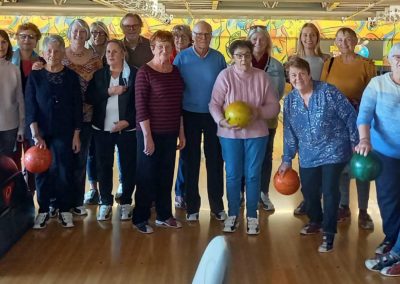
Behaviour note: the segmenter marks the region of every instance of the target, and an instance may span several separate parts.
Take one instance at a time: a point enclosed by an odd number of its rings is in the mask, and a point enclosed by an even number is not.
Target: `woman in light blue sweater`
[[[375,251],[378,256],[365,262],[367,268],[374,271],[381,271],[382,274],[392,276],[400,276],[400,113],[399,109],[400,103],[400,43],[396,43],[392,48],[389,53],[388,57],[392,72],[373,78],[366,88],[363,94],[358,117],[357,122],[360,138],[360,142],[356,147],[356,151],[361,154],[366,155],[373,148],[381,160],[383,165],[382,172],[376,180],[377,198],[382,220],[385,238]]]

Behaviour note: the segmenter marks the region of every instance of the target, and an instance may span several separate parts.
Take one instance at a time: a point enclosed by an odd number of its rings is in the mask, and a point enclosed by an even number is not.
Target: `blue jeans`
[[[175,194],[176,196],[185,197],[186,194],[185,193],[184,186],[185,188],[184,179],[184,173],[183,175],[184,169],[184,162],[180,155],[179,159],[177,176],[175,184]]]
[[[306,202],[306,211],[311,223],[322,223],[322,226],[324,233],[335,234],[337,230],[337,218],[340,195],[339,188],[339,181],[340,175],[346,163],[338,163],[336,164],[329,164],[311,168],[304,168],[300,167],[300,176],[303,195]],[[321,198],[323,195],[323,212],[321,205]]]
[[[339,185],[341,197],[340,201],[340,205],[343,206],[348,207],[349,205],[349,198],[350,178],[351,180],[350,173],[350,169],[349,162],[345,167],[341,175],[340,180],[340,185]],[[370,182],[365,182],[357,180],[356,179],[356,183],[358,198],[358,206],[360,210],[366,210],[368,209],[368,205],[370,188]]]
[[[226,183],[228,203],[228,216],[239,216],[240,206],[240,199],[241,181],[243,176],[245,177],[246,189],[246,216],[248,217],[257,218],[257,209],[260,196],[260,187],[261,169],[265,154],[268,136],[264,136],[266,137],[243,139],[232,139],[220,137],[220,141],[222,148],[222,155],[225,162],[226,176]]]
[[[385,241],[389,241],[393,243],[397,242],[396,244],[398,252],[400,253],[400,242],[399,238],[400,226],[400,159],[388,157],[378,152],[377,153],[382,162],[382,171],[376,180],[377,200],[382,220],[383,230],[385,237]]]
[[[88,180],[91,183],[95,183],[98,181],[97,174],[96,166],[95,147],[95,143],[93,138],[92,136],[90,143],[87,161],[87,166],[86,168]]]

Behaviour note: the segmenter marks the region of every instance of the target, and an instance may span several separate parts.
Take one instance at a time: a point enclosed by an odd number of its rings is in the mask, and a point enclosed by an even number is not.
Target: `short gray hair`
[[[394,56],[395,55],[400,55],[400,43],[395,43],[397,44],[394,44],[390,50],[388,55],[388,59],[391,60]]]
[[[72,28],[75,24],[79,25],[79,26],[84,28],[87,34],[86,39],[86,41],[90,39],[90,29],[88,25],[85,20],[79,19],[75,19],[70,25],[67,32],[67,37],[70,41],[72,37]]]
[[[50,35],[44,38],[42,46],[43,51],[47,51],[48,49],[48,45],[51,43],[58,43],[61,49],[64,50],[65,50],[65,43],[62,37],[58,35]]]

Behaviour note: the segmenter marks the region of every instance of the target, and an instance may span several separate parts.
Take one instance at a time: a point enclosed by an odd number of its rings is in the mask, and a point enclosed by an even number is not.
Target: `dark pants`
[[[340,175],[346,163],[338,163],[336,164],[329,164],[311,168],[304,168],[300,167],[300,175],[302,190],[306,203],[306,211],[311,223],[322,223],[323,233],[334,234],[337,232],[337,216],[340,197],[339,184]],[[323,196],[323,212],[321,206],[321,197]]]
[[[269,132],[268,141],[264,158],[261,171],[261,179],[260,188],[261,192],[266,193],[266,195],[269,191],[269,186],[271,177],[272,167],[272,157],[273,153],[274,139],[276,132],[276,128],[270,129],[272,128],[269,128]]]
[[[4,131],[0,131],[0,154],[3,154],[12,157],[15,148],[17,136],[17,134],[18,128],[10,130]]]
[[[16,146],[16,150],[14,154],[13,155],[13,159],[17,165],[19,170],[23,172],[24,178],[28,186],[28,189],[33,193],[35,190],[35,174],[31,173],[25,169],[22,169],[22,165],[21,161],[22,157],[22,153],[24,153],[33,145],[30,141],[34,142],[31,140],[24,139],[24,141],[22,142],[17,142]]]
[[[80,133],[80,137],[81,147],[80,152],[74,155],[73,164],[73,179],[74,183],[73,187],[74,191],[73,192],[73,196],[72,207],[82,206],[84,197],[85,190],[86,174],[86,166],[88,155],[89,148],[92,134],[92,128],[90,123],[84,122],[82,126]],[[72,147],[72,141],[70,147]]]
[[[73,161],[72,140],[72,136],[68,136],[66,137],[45,137],[46,144],[52,155],[52,162],[48,171],[40,174],[36,174],[37,199],[39,204],[39,213],[49,212],[50,198],[55,198],[54,205],[57,208],[62,212],[68,212],[72,206],[73,190],[72,184],[73,178]]]
[[[380,153],[376,152],[381,160],[382,162],[382,172],[376,180],[377,199],[382,219],[383,231],[385,235],[385,241],[389,241],[395,243],[398,237],[400,230],[400,159],[391,158]]]
[[[123,193],[120,199],[120,204],[132,204],[132,196],[136,181],[136,131],[124,131],[116,133],[112,133],[105,131],[97,130],[93,130],[96,152],[96,161],[98,178],[101,201],[101,205],[113,205],[113,199],[112,191],[113,183],[113,170],[115,146],[119,148],[121,170],[123,174],[123,178],[122,183]]]
[[[186,194],[185,190],[184,177],[184,162],[180,154],[178,165],[178,169],[177,176],[175,184],[175,195],[183,198],[186,199]]]
[[[97,178],[96,159],[96,155],[95,157],[96,149],[95,144],[93,136],[92,136],[89,147],[88,157],[87,160],[87,164],[86,168],[88,180],[90,182],[98,182]]]
[[[223,199],[223,162],[220,143],[217,134],[217,126],[213,119],[209,113],[196,113],[183,111],[184,128],[186,137],[186,146],[181,153],[185,165],[184,170],[184,174],[187,208],[187,213],[191,214],[199,212],[201,203],[198,184],[199,180],[200,163],[201,155],[201,143],[202,133],[204,136],[204,151],[206,160],[207,182],[207,189],[210,207],[212,212],[217,213],[224,210]]]
[[[144,140],[142,131],[137,131],[137,189],[135,195],[135,207],[133,211],[132,223],[137,224],[147,221],[150,218],[152,201],[155,200],[157,216],[157,220],[164,221],[172,217],[172,205],[171,194],[173,182],[177,140],[177,136],[172,134],[170,135],[166,134],[162,135],[152,134],[155,146],[155,152],[150,156],[143,153],[144,147]]]

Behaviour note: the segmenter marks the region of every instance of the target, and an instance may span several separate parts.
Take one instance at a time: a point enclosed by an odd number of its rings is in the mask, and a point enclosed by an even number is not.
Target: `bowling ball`
[[[233,126],[238,126],[242,128],[245,128],[249,123],[251,119],[252,113],[251,107],[247,104],[244,102],[240,101],[236,101],[228,105],[225,110],[225,117],[228,123]]]
[[[353,155],[350,162],[351,175],[355,178],[361,181],[370,181],[376,179],[380,174],[382,170],[382,163],[380,159],[377,154],[373,152],[369,152],[367,156],[365,156],[355,153]]]
[[[274,176],[274,186],[276,190],[280,193],[284,195],[289,195],[293,194],[299,189],[300,185],[300,180],[298,175],[296,171],[292,169],[290,169],[282,176],[283,175],[279,175],[278,171]]]
[[[24,157],[24,164],[26,168],[29,172],[36,173],[40,173],[44,172],[48,170],[51,164],[52,160],[51,152],[47,149],[42,149],[36,146],[32,146],[34,147],[29,148]]]
[[[19,173],[18,167],[15,163],[11,158],[4,155],[0,155],[0,188],[13,178],[15,176]]]

